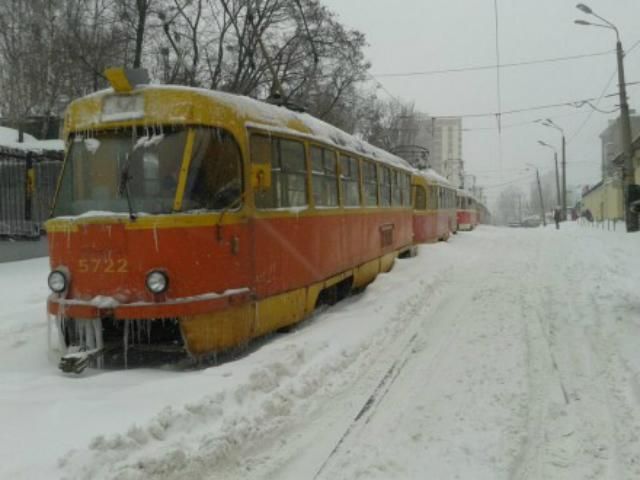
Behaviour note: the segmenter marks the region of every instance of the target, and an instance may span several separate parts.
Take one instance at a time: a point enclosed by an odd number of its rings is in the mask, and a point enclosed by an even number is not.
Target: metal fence
[[[43,223],[48,217],[63,159],[63,151],[35,151],[14,149],[0,146],[0,236],[21,237],[34,238],[40,236]]]

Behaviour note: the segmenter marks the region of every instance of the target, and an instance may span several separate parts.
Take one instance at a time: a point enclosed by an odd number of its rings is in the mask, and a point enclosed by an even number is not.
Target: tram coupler
[[[82,373],[92,359],[103,352],[102,348],[95,349],[71,353],[62,356],[58,366],[65,373],[73,373],[78,374]]]

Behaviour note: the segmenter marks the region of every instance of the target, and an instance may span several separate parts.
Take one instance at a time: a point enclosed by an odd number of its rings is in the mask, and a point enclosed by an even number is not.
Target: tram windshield
[[[90,136],[77,134],[72,138],[60,188],[54,211],[55,216],[78,215],[94,211],[98,212],[139,213],[159,214],[172,212],[177,191],[178,181],[186,144],[188,128],[166,128],[154,131],[142,128],[100,132]],[[240,203],[240,155],[238,146],[228,133],[216,129],[196,128],[190,172],[185,187],[183,210],[233,208]]]
[[[65,215],[77,215],[92,211],[129,212],[129,201],[134,212],[167,213],[172,210],[187,133],[186,129],[167,129],[151,132],[146,129],[138,128],[99,132],[91,136],[76,134],[71,141],[59,193],[54,211],[56,216]]]

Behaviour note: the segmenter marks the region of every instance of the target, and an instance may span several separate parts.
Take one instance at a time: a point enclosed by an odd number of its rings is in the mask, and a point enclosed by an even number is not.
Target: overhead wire
[[[532,123],[536,123],[535,120],[530,120],[528,121],[517,122],[515,123],[503,124],[502,127],[504,129],[508,129],[531,125]],[[464,128],[461,130],[465,132],[484,131],[493,131],[497,130],[497,127],[493,126],[491,127],[470,127]],[[563,118],[571,116],[581,115],[585,112],[576,110],[575,112],[565,113],[566,114],[549,115],[548,118],[552,119]]]
[[[498,183],[499,184],[488,185],[484,185],[482,186],[483,190],[488,190],[496,188],[501,188],[510,185],[523,182],[527,180],[532,180],[532,175],[528,175],[524,176],[504,182]]]
[[[490,64],[488,65],[482,65],[462,67],[433,70],[410,72],[387,73],[373,74],[371,75],[377,78],[381,78],[421,76],[439,75],[443,74],[467,72],[472,71],[493,70],[499,66],[496,64]],[[605,51],[559,57],[554,57],[542,59],[506,63],[500,64],[500,69],[542,64],[553,63],[600,56],[609,55],[616,52],[613,49]]]
[[[546,109],[571,106],[575,108],[575,104],[594,102],[597,107],[600,100],[605,97],[606,90],[608,89],[613,78],[608,83],[601,93],[596,97],[574,100],[570,100],[557,103],[547,104],[502,111],[501,106],[501,86],[497,75],[498,108],[498,112],[487,112],[471,113],[452,115],[430,115],[435,118],[467,118],[494,117],[514,114]],[[382,82],[378,80],[377,76],[367,73],[370,79],[392,99],[399,104],[403,103],[387,89]],[[640,39],[627,51],[627,55],[640,44]],[[498,64],[491,67],[499,70],[503,66]],[[639,82],[631,82],[626,85],[633,85]],[[499,56],[499,47],[496,51],[496,55]],[[589,113],[592,115],[593,111]]]
[[[592,117],[596,109],[592,109],[588,114],[585,119],[580,125],[577,129],[567,140],[567,144],[569,144],[581,133],[584,128],[588,123]],[[594,103],[596,108],[599,107],[599,103],[605,96],[606,91],[608,90],[617,73],[617,67],[616,67],[607,82],[605,86],[602,90],[599,96]],[[632,52],[634,49],[640,45],[640,40],[637,40],[627,51],[625,56]]]

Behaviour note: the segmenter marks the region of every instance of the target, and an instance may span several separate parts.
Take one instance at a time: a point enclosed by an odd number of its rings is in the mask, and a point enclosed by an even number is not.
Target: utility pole
[[[536,173],[537,184],[540,204],[541,214],[543,225],[546,226],[546,222],[545,211],[542,193],[541,183],[540,179],[539,170],[536,166],[531,164],[526,164],[529,166],[534,169],[535,169]]]
[[[638,231],[639,227],[638,215],[631,210],[629,198],[629,191],[634,184],[635,176],[631,127],[629,108],[627,100],[625,78],[623,61],[624,55],[620,39],[618,38],[616,46],[618,67],[619,90],[621,114],[621,126],[624,149],[624,164],[622,169],[623,183],[623,193],[625,216],[625,221],[628,233]]]
[[[566,138],[562,130],[562,220],[565,221],[567,220],[567,195],[566,170]]]
[[[556,183],[556,205],[560,207],[562,199],[560,189],[559,171],[558,168],[558,157],[556,148],[552,146],[541,140],[537,140],[539,144],[548,148],[551,148],[554,152],[555,175]]]
[[[624,69],[624,53],[621,42],[619,32],[616,26],[608,20],[597,14],[589,7],[584,4],[580,3],[575,6],[585,14],[594,16],[604,23],[595,23],[583,20],[574,20],[577,25],[591,26],[610,29],[614,31],[616,35],[616,50],[619,90],[620,108],[620,121],[621,133],[624,151],[623,156],[622,176],[623,190],[623,199],[625,215],[625,220],[627,232],[634,232],[639,230],[639,219],[637,214],[631,210],[630,193],[632,189],[637,191],[638,187],[635,183],[635,174],[631,127],[629,109],[627,99]]]
[[[556,184],[556,197],[557,203],[559,206],[561,200],[560,185],[559,175],[558,164],[557,152],[554,151],[555,174]]]
[[[556,129],[561,133],[562,143],[562,217],[561,217],[564,222],[567,218],[567,212],[566,179],[566,140],[564,130],[552,121],[550,118],[544,119],[536,120],[536,123],[539,123],[544,126]],[[544,145],[544,142],[538,142]]]
[[[536,171],[538,190],[541,208],[541,213],[543,225],[546,226],[546,222],[545,211],[543,200],[541,185],[540,177],[539,175],[539,171],[536,167]]]

